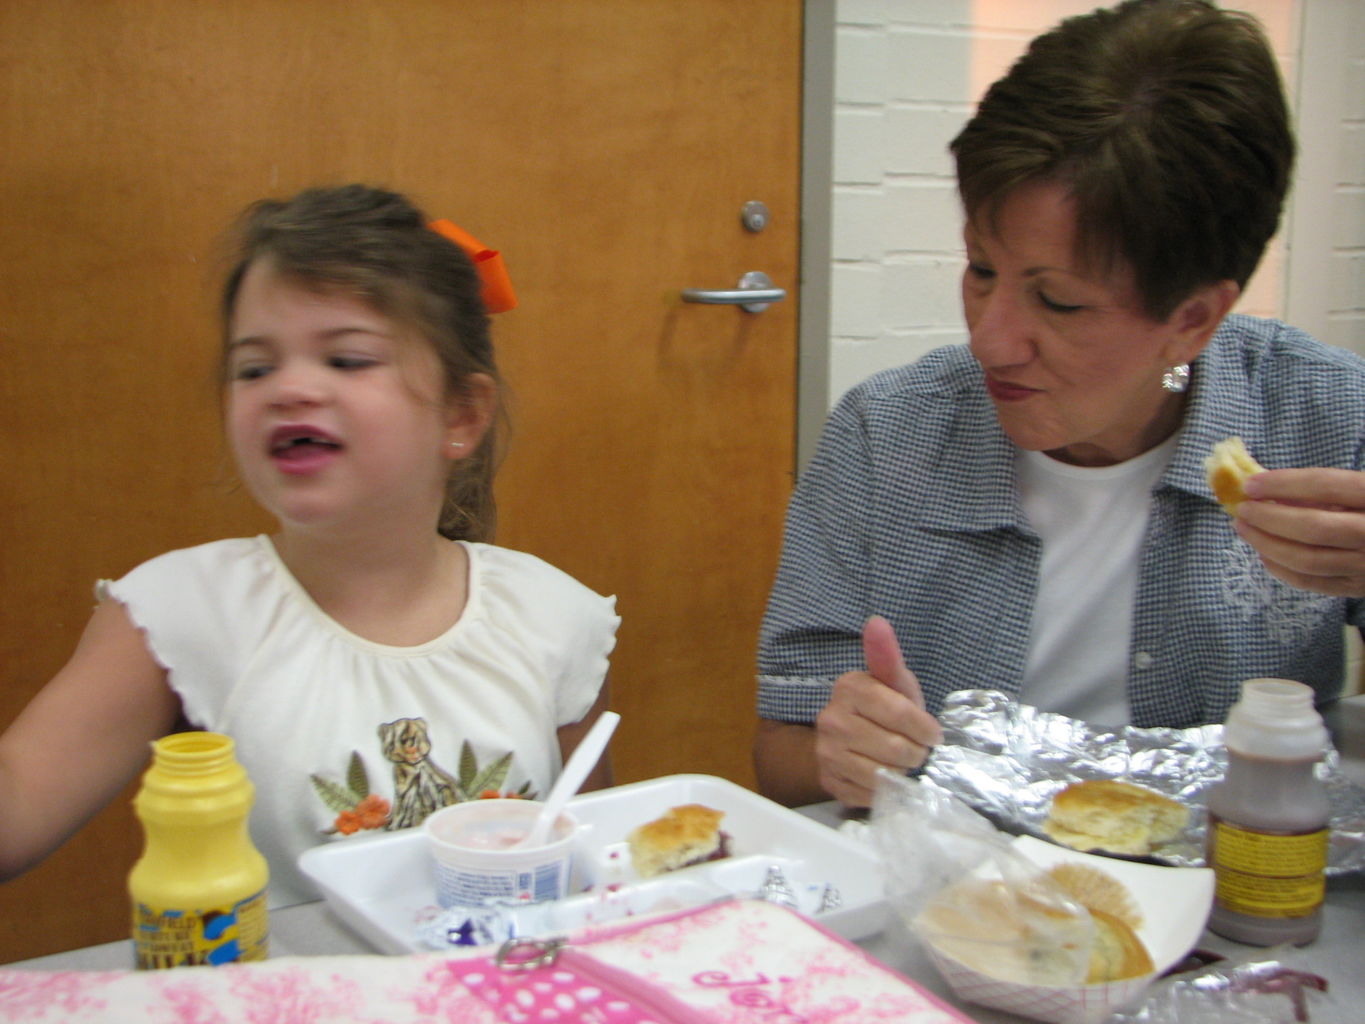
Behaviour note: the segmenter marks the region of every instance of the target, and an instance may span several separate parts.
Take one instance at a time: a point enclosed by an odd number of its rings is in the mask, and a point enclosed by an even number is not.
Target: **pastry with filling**
[[[936,897],[916,919],[916,930],[938,950],[985,976],[1023,984],[1065,988],[1078,984],[1103,984],[1151,974],[1156,967],[1137,932],[1141,919],[1131,896],[1120,881],[1102,872],[1080,865],[1062,864],[1046,873],[1056,887],[1034,887],[1012,891],[1004,882],[969,879],[954,884]]]
[[[1153,973],[1155,966],[1144,944],[1131,926],[1121,919],[1099,910],[1091,910],[1091,916],[1096,928],[1091,952],[1089,972],[1086,979],[1086,984],[1100,984],[1129,979]]]
[[[729,855],[729,836],[718,827],[725,813],[700,804],[674,806],[665,814],[632,830],[626,838],[633,867],[638,877],[647,878],[707,861],[720,859]]]
[[[1044,894],[1011,891],[1003,882],[967,878],[940,892],[916,918],[914,924],[921,936],[940,952],[986,976],[1015,983],[1063,987],[1076,984],[1091,926],[1075,906]]]
[[[1205,467],[1208,483],[1215,497],[1226,511],[1231,515],[1245,498],[1243,486],[1246,478],[1265,470],[1250,454],[1241,438],[1234,436],[1217,443],[1205,460]]]
[[[1055,795],[1043,827],[1045,833],[1059,843],[1082,851],[1095,850],[1145,857],[1155,847],[1178,836],[1188,822],[1188,810],[1180,803],[1140,786],[1115,780],[1089,780],[1071,784]]]
[[[1091,984],[1104,983],[1138,977],[1155,971],[1155,966],[1137,931],[1142,925],[1141,913],[1128,890],[1118,879],[1100,869],[1072,862],[1062,862],[1050,868],[1047,875],[1069,895],[1089,911],[1095,928],[1086,983]]]

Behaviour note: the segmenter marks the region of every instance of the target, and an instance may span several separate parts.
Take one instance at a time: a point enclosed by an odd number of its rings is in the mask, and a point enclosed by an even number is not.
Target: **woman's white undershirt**
[[[1031,643],[1021,693],[1025,703],[1097,724],[1122,726],[1131,720],[1127,696],[1128,660],[1140,554],[1148,519],[1151,489],[1168,465],[1178,434],[1151,450],[1123,463],[1105,467],[1081,467],[1062,463],[1040,452],[1021,451],[1016,459],[1023,511],[1043,542],[1039,587],[1032,620]]]

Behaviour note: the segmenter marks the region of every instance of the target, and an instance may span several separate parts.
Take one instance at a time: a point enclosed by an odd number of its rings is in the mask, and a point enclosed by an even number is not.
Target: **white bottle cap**
[[[1319,758],[1327,748],[1328,736],[1323,720],[1313,705],[1314,690],[1303,683],[1281,679],[1259,678],[1242,682],[1241,697],[1230,710],[1224,728],[1225,746],[1242,754],[1279,760],[1305,760]]]

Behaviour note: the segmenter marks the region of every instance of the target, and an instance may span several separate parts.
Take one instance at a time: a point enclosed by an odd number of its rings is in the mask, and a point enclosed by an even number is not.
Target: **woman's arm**
[[[144,638],[120,603],[105,600],[97,607],[70,660],[34,698],[0,737],[0,806],[4,807],[4,827],[0,831],[0,880],[16,876],[44,859],[116,796],[148,763],[150,742],[171,730],[180,712],[180,700],[168,684],[166,672],[151,656]]]
[[[833,796],[821,785],[815,751],[816,731],[814,726],[760,718],[753,748],[754,765],[759,793],[788,807],[828,801]]]
[[[563,762],[567,762],[573,751],[586,735],[603,711],[607,710],[610,700],[608,681],[604,680],[596,701],[580,721],[560,727],[557,734]],[[579,790],[585,792],[610,787],[614,780],[609,745]]]

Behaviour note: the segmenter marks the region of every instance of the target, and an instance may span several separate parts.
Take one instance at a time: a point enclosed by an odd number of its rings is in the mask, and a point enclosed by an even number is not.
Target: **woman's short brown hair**
[[[1076,204],[1081,257],[1108,268],[1121,261],[1132,267],[1146,314],[1162,321],[1199,286],[1229,279],[1244,287],[1278,225],[1295,151],[1280,74],[1262,29],[1250,15],[1219,9],[1204,0],[1132,0],[1068,20],[1036,39],[1008,73],[989,89],[976,113],[951,144],[966,216],[989,224],[1002,199],[1025,182],[1056,181],[1068,187]]]

